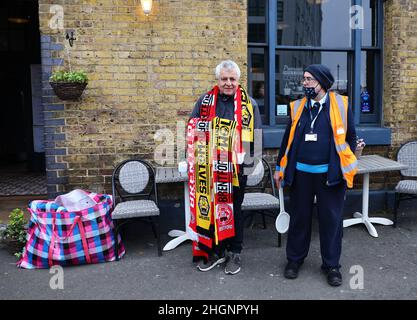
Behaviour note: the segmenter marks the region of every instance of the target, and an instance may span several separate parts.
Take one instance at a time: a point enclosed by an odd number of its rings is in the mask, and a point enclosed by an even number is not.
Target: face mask
[[[304,92],[305,96],[309,99],[313,99],[317,97],[318,93],[314,91],[316,87],[303,87]]]

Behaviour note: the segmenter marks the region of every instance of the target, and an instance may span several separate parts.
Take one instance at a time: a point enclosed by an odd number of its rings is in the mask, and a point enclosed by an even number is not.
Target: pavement
[[[317,219],[313,219],[313,230],[309,254],[296,280],[284,279],[283,272],[286,261],[285,249],[286,235],[283,236],[283,245],[280,249],[277,245],[277,236],[272,219],[267,219],[267,228],[263,230],[259,216],[255,216],[254,223],[245,229],[245,240],[242,255],[242,271],[235,275],[226,275],[221,267],[216,267],[208,272],[199,272],[192,261],[191,242],[187,241],[171,251],[164,251],[162,257],[158,257],[155,240],[149,225],[139,223],[135,223],[128,226],[123,238],[126,248],[126,256],[119,261],[92,265],[65,267],[62,288],[51,289],[54,275],[49,269],[27,270],[15,267],[16,258],[8,253],[4,248],[0,248],[0,299],[79,300],[127,299],[144,300],[293,300],[417,300],[417,200],[400,205],[398,227],[375,225],[380,237],[374,238],[369,235],[364,225],[356,225],[344,229],[342,257],[341,257],[343,284],[339,287],[330,287],[320,269],[321,263]],[[163,245],[171,239],[166,233],[172,229],[183,229],[184,224],[182,203],[161,203],[161,225]],[[371,212],[369,216],[393,217],[382,211]],[[350,208],[346,208],[346,218],[350,218]]]

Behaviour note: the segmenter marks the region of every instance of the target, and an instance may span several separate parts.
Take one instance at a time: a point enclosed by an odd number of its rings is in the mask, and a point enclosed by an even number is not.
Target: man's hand
[[[279,189],[281,185],[281,180],[282,180],[279,175],[279,171],[276,171],[274,174],[273,178],[275,182],[277,188]]]
[[[356,150],[354,152],[355,155],[358,159],[362,154],[362,152],[365,146],[366,146],[366,142],[365,144],[364,139],[361,139],[357,138],[356,143]]]

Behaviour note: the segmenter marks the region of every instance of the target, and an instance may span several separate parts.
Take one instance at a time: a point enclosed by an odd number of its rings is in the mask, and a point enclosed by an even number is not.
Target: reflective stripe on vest
[[[283,180],[284,174],[284,172],[286,168],[288,159],[288,154],[293,140],[296,127],[299,119],[302,113],[304,107],[307,100],[306,98],[302,98],[304,99],[294,101],[290,103],[292,122],[289,136],[286,150],[284,155],[281,159],[280,164],[280,168],[279,175]]]
[[[349,188],[353,188],[353,178],[357,171],[357,159],[346,141],[347,123],[348,97],[333,93],[335,92],[329,92],[330,102],[330,120],[333,133],[336,150],[340,159],[341,170]],[[280,162],[280,169],[279,174],[282,179],[284,178],[284,174],[288,161],[288,156],[294,137],[295,130],[302,113],[304,106],[308,99],[304,98],[296,101],[290,104],[291,108],[292,121],[291,128],[285,153]]]
[[[349,189],[353,187],[353,180],[358,168],[358,163],[356,158],[349,145],[346,141],[347,123],[348,97],[339,95],[332,92],[330,94],[330,116],[336,149],[338,153],[340,161],[341,171]],[[336,105],[339,108],[335,108]]]

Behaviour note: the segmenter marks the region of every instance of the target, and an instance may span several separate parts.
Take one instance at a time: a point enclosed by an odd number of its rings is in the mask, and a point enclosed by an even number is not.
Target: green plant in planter
[[[88,79],[87,75],[84,70],[78,71],[64,71],[60,70],[53,73],[49,79],[49,82],[55,93],[60,99],[65,100],[74,100],[80,97],[88,83]]]
[[[60,70],[62,71],[57,71],[52,74],[49,80],[51,82],[65,82],[84,83],[88,83],[88,78],[84,70],[78,71],[64,71]]]
[[[3,233],[3,238],[6,243],[9,247],[9,250],[13,253],[18,257],[22,254],[22,250],[25,244],[27,231],[26,227],[27,221],[24,216],[24,212],[21,209],[17,208],[12,210],[9,216],[9,222],[5,229]]]

